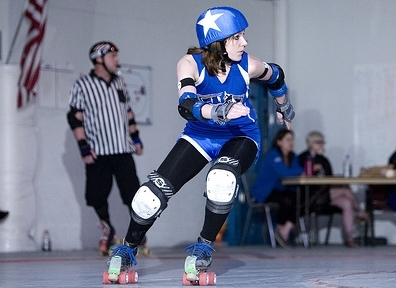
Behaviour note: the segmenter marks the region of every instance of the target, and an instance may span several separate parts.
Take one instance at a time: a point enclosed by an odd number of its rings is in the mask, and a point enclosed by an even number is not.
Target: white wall
[[[146,181],[146,175],[160,164],[182,130],[184,123],[176,111],[176,63],[189,46],[196,45],[195,21],[200,13],[210,6],[227,5],[241,9],[248,19],[250,26],[247,30],[248,51],[268,62],[279,62],[285,69],[290,93],[297,115],[293,125],[297,138],[295,147],[297,152],[304,150],[304,136],[310,129],[319,129],[327,135],[327,153],[331,159],[336,173],[341,172],[342,157],[347,149],[353,151],[355,160],[358,156],[355,151],[362,151],[354,141],[353,70],[356,65],[364,64],[395,63],[395,18],[396,2],[389,0],[370,1],[366,0],[333,0],[266,1],[252,0],[241,1],[185,0],[122,0],[114,1],[96,0],[51,0],[44,48],[43,63],[54,67],[70,69],[75,77],[88,71],[91,66],[87,56],[89,47],[98,40],[107,39],[114,41],[119,46],[121,62],[149,66],[153,68],[152,99],[152,125],[141,126],[140,130],[145,147],[145,156],[135,157],[141,182]],[[96,247],[100,233],[95,227],[96,217],[92,209],[85,206],[83,198],[84,182],[83,167],[78,155],[77,147],[67,126],[65,115],[66,109],[59,108],[51,109],[38,107],[37,124],[41,145],[40,150],[41,164],[37,171],[36,188],[42,209],[38,216],[36,242],[40,241],[41,232],[45,227],[50,229],[55,249]],[[170,202],[169,207],[149,233],[149,241],[151,246],[171,246],[194,239],[199,233],[203,219],[204,201],[202,195],[204,188],[204,172],[185,186]],[[3,38],[3,63],[23,6],[24,0],[0,0],[8,5],[8,10],[0,9],[0,22]],[[119,236],[124,236],[128,223],[126,208],[121,206],[117,189],[113,190],[111,198],[111,211]],[[359,167],[353,167],[356,174]],[[387,161],[381,158],[378,163]]]
[[[289,13],[288,34],[288,61],[287,81],[297,114],[293,127],[297,135],[295,151],[302,151],[305,146],[305,135],[312,129],[323,131],[326,136],[326,153],[331,160],[335,173],[342,173],[342,159],[346,153],[351,153],[353,161],[353,174],[357,176],[361,167],[387,164],[388,158],[396,148],[396,134],[394,128],[394,112],[388,116],[384,115],[386,107],[396,108],[396,94],[394,88],[396,78],[393,73],[388,79],[381,79],[382,75],[378,71],[393,70],[396,63],[396,20],[394,16],[396,12],[396,2],[389,0],[374,1],[370,0],[358,0],[346,1],[338,0],[328,1],[305,0],[301,1],[287,1]],[[376,226],[376,236],[386,237],[390,243],[395,244],[394,239],[396,228],[394,221],[377,221]],[[356,69],[364,65],[367,69],[367,79],[374,83],[359,83],[370,90],[370,103],[366,102],[367,95],[359,95],[360,87],[356,87]],[[359,192],[364,191],[364,187],[352,187]],[[383,218],[392,219],[391,214]]]
[[[395,21],[396,3],[391,0],[372,1],[368,0],[344,1],[340,0],[326,1],[305,0],[303,1],[289,1],[289,58],[288,82],[297,112],[297,116],[293,126],[300,136],[297,141],[295,150],[299,151],[305,147],[304,136],[312,129],[319,129],[325,133],[327,142],[326,147],[336,173],[341,173],[342,160],[346,152],[352,152],[355,161],[354,174],[358,173],[361,166],[386,164],[387,159],[395,148],[396,134],[391,129],[383,132],[387,134],[394,134],[393,139],[381,147],[367,147],[355,140],[354,133],[358,128],[358,123],[354,123],[354,115],[362,115],[365,111],[359,110],[367,107],[354,105],[354,68],[363,64],[368,65],[367,69],[379,64],[392,65],[396,64],[396,30]],[[373,162],[361,162],[361,158],[365,157],[364,153],[379,153]],[[377,100],[372,106],[379,106],[384,97],[378,89]],[[383,127],[372,124],[365,128],[369,131],[374,131]],[[388,105],[392,105],[396,102],[389,102]],[[366,150],[361,150],[362,145]],[[384,151],[381,155],[379,150]]]

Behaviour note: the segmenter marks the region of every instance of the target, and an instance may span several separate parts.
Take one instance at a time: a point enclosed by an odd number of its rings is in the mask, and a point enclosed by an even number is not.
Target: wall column
[[[34,241],[32,236],[33,230],[36,220],[36,198],[33,181],[34,179],[37,161],[37,143],[35,127],[35,106],[33,101],[21,109],[17,109],[17,96],[18,90],[17,86],[20,70],[19,66],[15,65],[0,65],[0,86],[2,90],[0,108],[0,209],[11,212],[7,219],[0,223],[0,252],[33,251],[38,249],[37,245]]]

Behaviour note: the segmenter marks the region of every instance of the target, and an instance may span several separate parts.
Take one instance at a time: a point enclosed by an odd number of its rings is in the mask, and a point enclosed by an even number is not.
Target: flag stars
[[[200,20],[197,24],[203,26],[204,32],[204,36],[205,38],[207,34],[210,28],[218,31],[222,31],[220,29],[215,22],[218,18],[224,14],[225,13],[221,13],[212,15],[210,10],[209,9],[206,13],[204,18]]]

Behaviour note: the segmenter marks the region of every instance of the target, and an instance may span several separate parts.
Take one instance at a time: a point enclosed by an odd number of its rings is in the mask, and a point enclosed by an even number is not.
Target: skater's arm
[[[198,78],[198,68],[196,63],[191,55],[184,55],[177,64],[177,80],[178,86],[179,104],[179,113],[182,107],[184,111],[189,109],[187,108],[188,104],[183,103],[180,99],[187,98],[194,98],[194,96],[185,97],[185,95],[191,94],[196,96],[197,90],[194,84]],[[205,121],[211,118],[211,114],[212,106],[208,104],[204,104],[199,101],[195,99],[194,100],[199,103],[194,104],[199,111],[193,112],[193,108],[189,111],[192,115],[184,115],[180,114],[183,118],[189,120],[193,120],[191,116],[195,115],[195,121]],[[191,84],[183,84],[188,82],[189,80]]]
[[[294,112],[293,107],[290,102],[286,95],[287,88],[286,84],[284,80],[284,73],[282,68],[278,65],[274,63],[267,63],[263,62],[257,58],[249,54],[249,64],[248,71],[250,78],[255,78],[263,81],[267,84],[270,94],[274,97],[277,107],[277,117],[280,124],[285,124],[288,130],[291,128],[291,121],[294,117]]]

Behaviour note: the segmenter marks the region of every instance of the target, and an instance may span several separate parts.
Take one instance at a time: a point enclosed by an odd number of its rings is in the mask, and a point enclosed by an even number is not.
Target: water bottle
[[[352,177],[352,165],[351,161],[350,156],[348,153],[345,157],[343,164],[343,176],[346,177]]]
[[[51,242],[49,232],[48,230],[44,230],[42,240],[42,251],[51,251]]]
[[[304,163],[304,171],[306,176],[313,176],[313,161],[311,156],[309,155],[308,155]]]

